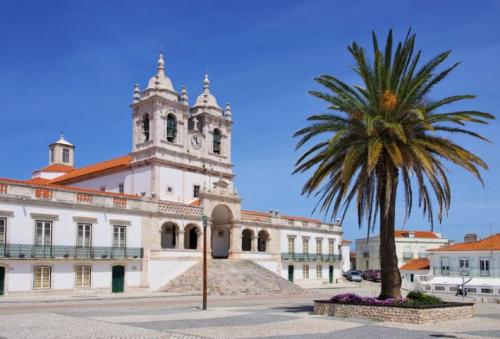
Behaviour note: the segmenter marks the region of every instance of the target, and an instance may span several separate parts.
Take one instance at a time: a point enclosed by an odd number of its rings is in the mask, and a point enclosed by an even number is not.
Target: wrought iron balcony
[[[136,259],[143,258],[143,248],[131,247],[84,247],[57,245],[49,246],[41,246],[26,244],[2,244],[0,247],[0,258],[22,259],[43,258],[72,259]]]
[[[282,253],[280,258],[284,261],[303,261],[307,262],[312,261],[333,262],[340,261],[342,260],[342,258],[340,254],[331,255],[325,254],[318,255],[320,254],[304,254],[286,253]]]

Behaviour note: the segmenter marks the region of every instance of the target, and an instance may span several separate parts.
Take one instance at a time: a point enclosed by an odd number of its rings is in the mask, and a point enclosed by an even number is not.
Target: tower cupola
[[[205,73],[205,77],[203,82],[204,86],[204,89],[202,94],[198,96],[194,107],[212,107],[220,109],[216,100],[215,96],[210,93],[210,81],[208,75],[208,73]]]
[[[63,134],[61,132],[60,138],[53,143],[49,145],[49,165],[57,164],[69,166],[74,168],[74,152],[75,146],[66,140],[65,139]]]

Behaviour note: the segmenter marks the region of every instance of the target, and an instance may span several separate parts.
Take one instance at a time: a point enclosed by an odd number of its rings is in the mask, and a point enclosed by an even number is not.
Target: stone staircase
[[[250,260],[236,259],[209,259],[207,263],[208,269],[208,294],[213,295],[294,295],[308,293],[303,289],[278,275]],[[172,280],[161,288],[161,291],[180,293],[202,293],[202,260],[190,268],[185,272]]]

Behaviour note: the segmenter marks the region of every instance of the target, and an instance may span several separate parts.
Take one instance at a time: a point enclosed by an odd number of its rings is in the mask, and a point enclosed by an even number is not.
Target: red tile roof
[[[50,179],[40,178],[42,177],[36,177],[26,181],[30,183],[41,184],[48,184],[50,181]]]
[[[344,240],[346,239],[342,240],[342,244],[349,244],[353,242],[349,240]]]
[[[297,216],[281,215],[282,218],[293,220],[308,222],[322,223],[319,219],[315,219],[302,217]],[[261,216],[271,217],[270,213],[250,210],[241,210],[242,213],[251,214]]]
[[[405,263],[401,268],[400,266],[400,270],[428,270],[430,267],[430,263],[428,259],[413,259]]]
[[[51,179],[51,183],[60,184],[64,184],[81,181],[91,176],[128,168],[129,165],[132,159],[130,155],[120,157],[76,169],[52,180]]]
[[[36,171],[39,172],[62,172],[66,173],[75,170],[75,168],[74,167],[60,164],[53,164]]]
[[[400,237],[409,238],[410,233],[414,233],[414,238],[428,238],[439,239],[440,237],[435,233],[431,231],[421,231],[401,230],[395,230],[395,237]]]
[[[457,243],[452,245],[439,247],[439,248],[427,250],[431,252],[444,251],[492,251],[490,250],[500,251],[500,233],[491,236],[471,243]]]

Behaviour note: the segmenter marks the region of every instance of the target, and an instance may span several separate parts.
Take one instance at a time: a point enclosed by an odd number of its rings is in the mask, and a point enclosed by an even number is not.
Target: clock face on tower
[[[198,134],[194,134],[191,139],[191,143],[194,148],[196,149],[200,149],[202,146],[202,136]]]

